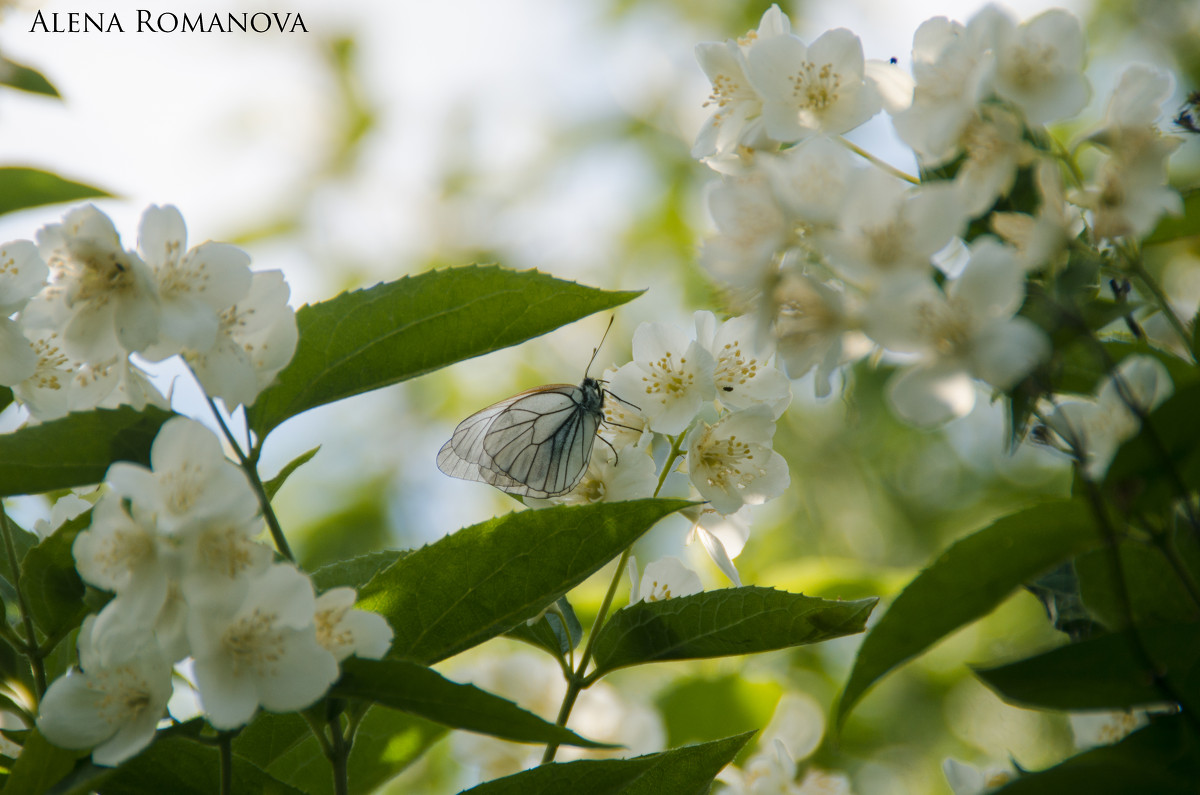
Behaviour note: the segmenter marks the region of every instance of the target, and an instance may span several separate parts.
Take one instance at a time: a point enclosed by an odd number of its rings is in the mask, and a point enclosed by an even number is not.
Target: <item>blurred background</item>
[[[702,197],[714,174],[688,155],[710,89],[692,54],[695,43],[733,38],[756,26],[768,3],[666,0],[392,2],[293,0],[280,10],[302,14],[307,34],[136,33],[131,23],[145,3],[111,0],[102,10],[121,16],[125,33],[31,33],[34,13],[81,11],[80,3],[8,3],[0,20],[0,54],[41,71],[63,94],[63,102],[12,91],[0,93],[0,164],[34,166],[104,188],[120,198],[99,202],[132,246],[141,212],[149,203],[175,203],[188,221],[190,241],[234,241],[250,252],[256,269],[282,269],[296,306],[434,267],[486,262],[539,270],[604,288],[649,291],[620,310],[598,362],[624,364],[634,328],[644,321],[673,321],[689,329],[694,309],[721,311],[721,295],[695,263],[696,250],[711,226]],[[981,399],[975,413],[933,434],[909,430],[893,419],[880,395],[888,371],[862,365],[826,401],[815,400],[809,379],[794,381],[795,402],[779,423],[776,447],[790,463],[792,484],[786,495],[755,514],[750,539],[737,562],[744,582],[829,597],[889,599],[949,542],[1001,515],[1070,486],[1066,463],[1042,448],[1006,452],[1003,408]],[[322,452],[293,476],[277,498],[283,524],[307,566],[381,547],[412,547],[518,506],[493,488],[443,477],[433,459],[457,421],[486,404],[539,383],[577,382],[609,319],[598,315],[521,346],[295,418],[271,435],[263,459],[264,476],[318,444]],[[1020,593],[987,620],[954,636],[868,694],[839,739],[825,738],[812,763],[846,775],[857,793],[949,792],[940,767],[948,755],[981,765],[1014,760],[1031,769],[1054,762],[1073,749],[1065,717],[1008,708],[970,677],[964,663],[999,662],[1058,642],[1036,598]],[[621,672],[576,719],[638,735],[641,752],[763,726],[784,692],[803,692],[826,711],[845,678],[859,640],[850,638],[788,653]],[[1200,81],[1200,11],[1174,0],[1061,3],[1082,18],[1091,40],[1092,104],[1068,135],[1096,122],[1118,73],[1133,59],[1175,72],[1178,104]],[[831,27],[848,27],[861,37],[866,55],[909,65],[912,33],[929,16],[967,20],[983,3],[840,1],[783,4],[795,32],[808,42]],[[392,787],[397,792],[448,792],[528,763],[529,749],[449,736]],[[543,662],[504,641],[494,641],[444,666],[453,678],[474,679],[553,719],[557,698],[528,684]],[[686,546],[687,524],[663,522],[635,551],[642,563],[668,553],[686,559],[713,589],[729,584],[700,551]],[[882,115],[848,137],[910,173],[916,167]],[[0,239],[28,238],[65,211],[56,206],[0,217]],[[186,375],[168,365],[156,374],[180,410],[206,420]],[[157,9],[207,13],[260,9],[237,1],[194,0]],[[586,624],[611,574],[605,571],[579,590],[578,609]],[[1174,158],[1180,185],[1195,181],[1198,142],[1191,140]],[[1194,258],[1174,267],[1180,290],[1196,286]],[[1007,4],[1024,20],[1052,4],[1023,0]],[[807,719],[819,737],[821,709]]]

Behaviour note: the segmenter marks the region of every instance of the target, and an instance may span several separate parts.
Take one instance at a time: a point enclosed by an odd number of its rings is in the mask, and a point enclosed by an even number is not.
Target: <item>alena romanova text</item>
[[[124,19],[115,12],[52,12],[48,14],[37,10],[30,29],[30,33],[108,33],[112,32],[187,33],[229,33],[308,32],[300,13],[284,12],[186,12],[166,11],[158,12],[145,9],[138,9],[134,20]]]

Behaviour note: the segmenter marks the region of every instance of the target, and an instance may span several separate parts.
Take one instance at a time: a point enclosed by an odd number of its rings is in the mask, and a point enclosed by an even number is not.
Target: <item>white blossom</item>
[[[786,461],[770,448],[776,426],[769,406],[760,404],[725,415],[712,425],[702,422],[693,429],[687,440],[687,462],[689,479],[701,495],[721,514],[733,513],[746,504],[760,504],[781,494],[790,482]]]
[[[1012,250],[985,236],[974,244],[969,262],[960,277],[950,282],[944,293],[927,280],[914,280],[879,293],[866,326],[873,339],[892,351],[918,353],[919,361],[892,379],[888,386],[889,401],[901,417],[920,426],[934,425],[968,413],[975,403],[975,377],[1003,390],[1009,389],[1050,352],[1049,339],[1031,320],[1014,315],[1024,301],[1024,277]]]
[[[41,701],[37,727],[51,743],[64,748],[79,749],[94,747],[92,758],[96,765],[114,766],[138,753],[152,741],[159,720],[164,716],[171,691],[171,667],[149,635],[144,633],[139,644],[125,648],[121,658],[106,661],[99,659],[95,646],[95,618],[90,616],[84,620],[78,637],[79,667],[53,682]]]
[[[222,399],[227,406],[252,405],[260,392],[268,386],[293,357],[298,340],[298,331],[293,310],[288,306],[289,288],[279,271],[254,272],[247,296],[238,303],[220,312],[215,345],[209,350],[184,349],[183,356],[208,394]]]
[[[997,789],[1016,779],[1016,773],[1010,765],[996,766],[980,769],[952,758],[946,758],[943,762],[943,773],[955,795],[984,795]]]
[[[779,251],[793,244],[794,224],[780,206],[774,191],[764,174],[756,172],[746,176],[723,176],[720,181],[711,183],[707,192],[707,205],[718,233],[704,242],[700,252],[700,265],[721,281],[744,287],[758,287],[765,282]]]
[[[204,601],[191,605],[186,632],[192,652],[198,693],[210,723],[218,729],[233,729],[249,721],[259,706],[272,711],[294,711],[308,706],[322,696],[338,675],[338,665],[332,653],[318,643],[315,625],[316,603],[310,579],[290,565],[275,564],[260,576],[240,580],[223,593],[209,593]]]
[[[789,378],[800,378],[815,368],[814,390],[818,397],[826,397],[832,392],[831,375],[841,364],[858,359],[869,351],[872,345],[862,333],[858,296],[833,283],[823,282],[811,276],[788,273],[781,278],[773,297],[777,307],[774,328],[779,359]]]
[[[60,331],[66,352],[72,357],[87,362],[102,361],[122,353],[142,351],[158,340],[160,314],[153,275],[137,253],[123,249],[117,232],[110,219],[91,204],[68,212],[62,223],[45,226],[37,233],[38,247],[52,275],[52,284],[29,303],[28,311],[42,324]]]
[[[1149,723],[1148,713],[1144,710],[1125,710],[1121,711],[1075,712],[1068,716],[1076,749],[1085,750],[1103,745],[1110,745],[1119,741],[1133,732]]]
[[[161,207],[152,205],[144,213],[141,220],[138,245],[143,261],[152,269],[161,307],[160,341],[145,354],[154,361],[186,349],[208,350],[215,344],[218,327],[218,314],[244,298],[250,286],[249,256],[234,246],[210,241],[188,250],[184,219],[176,207],[169,205]]]
[[[1035,177],[1041,201],[1035,216],[1022,213],[992,213],[991,220],[992,229],[1016,250],[1018,259],[1024,269],[1028,272],[1054,264],[1083,227],[1083,219],[1078,211],[1072,211],[1065,199],[1060,171],[1057,162],[1049,159],[1042,159],[1036,164]]]
[[[768,137],[779,142],[793,142],[817,134],[840,134],[859,126],[880,110],[882,101],[873,82],[867,80],[861,40],[848,29],[840,28],[825,32],[808,46],[796,36],[786,33],[763,40],[746,53],[746,75],[762,98],[763,129]]]
[[[1083,73],[1086,55],[1086,44],[1080,23],[1074,15],[1061,9],[1048,10],[1018,25],[1010,15],[992,4],[979,11],[976,19],[991,28],[995,51],[995,93],[1019,107],[1030,123],[1039,124],[1073,116],[1083,109],[1090,95],[1090,87]]]
[[[1143,412],[1150,412],[1173,394],[1173,385],[1165,366],[1154,357],[1137,355],[1124,358],[1116,369],[1116,378],[1106,377],[1101,383],[1096,401],[1074,400],[1058,403],[1047,424],[1078,453],[1083,455],[1084,471],[1094,480],[1102,477],[1121,443],[1136,435],[1141,423],[1126,399]]]
[[[651,497],[657,478],[653,460],[646,450],[633,446],[622,447],[616,454],[598,439],[593,448],[587,469],[578,484],[566,494],[542,500],[527,498],[526,503],[535,506],[560,504],[575,505],[632,500]]]
[[[744,506],[733,514],[722,515],[709,506],[694,506],[681,512],[695,523],[687,538],[687,545],[699,541],[713,562],[729,579],[737,587],[741,587],[742,583],[733,560],[741,553],[750,535],[751,506]]]
[[[790,382],[774,364],[774,345],[771,339],[757,330],[755,319],[751,316],[734,317],[718,325],[713,312],[699,311],[694,314],[697,343],[710,353],[715,362],[714,379],[717,401],[732,410],[759,404],[767,404],[776,420],[791,402]]]
[[[178,567],[173,551],[158,534],[154,524],[143,515],[140,520],[129,513],[121,496],[110,491],[95,505],[90,526],[77,535],[71,550],[81,578],[99,588],[125,596],[143,612],[154,616],[167,598],[168,581]]]
[[[702,346],[677,327],[661,323],[642,323],[635,331],[633,338],[633,360],[617,370],[609,386],[611,391],[639,407],[652,430],[666,434],[677,434],[684,430],[694,418],[702,405],[715,397],[714,359]]]
[[[873,286],[881,280],[905,273],[928,274],[933,255],[948,244],[965,227],[966,215],[958,191],[950,184],[936,183],[910,188],[902,182],[874,168],[857,173],[848,190],[840,211],[839,230],[819,236],[835,271],[849,282],[863,286]]]
[[[220,516],[244,517],[257,510],[257,499],[245,474],[226,458],[215,435],[196,421],[181,416],[164,423],[151,449],[151,470],[130,463],[118,462],[110,467],[106,479],[115,492],[132,500],[135,515],[142,514],[153,518],[160,530],[167,533],[182,533],[192,526]]]
[[[993,59],[985,34],[978,25],[967,27],[943,17],[936,17],[921,23],[914,35],[912,52],[913,72],[916,83],[911,106],[893,114],[893,122],[898,134],[925,162],[935,164],[946,162],[957,154],[963,130],[975,115],[977,106],[986,96],[992,71]]]
[[[961,139],[961,148],[966,156],[956,175],[955,184],[959,187],[964,204],[970,214],[974,216],[982,215],[997,199],[1008,195],[1015,182],[1018,169],[1033,162],[1035,149],[1024,137],[1024,132],[1020,119],[1010,112],[998,106],[985,106],[964,128]]]
[[[11,386],[27,379],[35,372],[38,363],[36,356],[20,327],[9,317],[19,311],[43,288],[49,271],[32,242],[21,240],[7,243],[0,247],[0,385]]]
[[[388,651],[394,634],[383,615],[353,608],[358,596],[353,588],[343,587],[332,589],[317,597],[315,617],[316,637],[319,644],[330,652],[338,662],[352,656],[371,659],[380,659]]]
[[[637,561],[631,556],[629,560],[628,572],[631,582],[630,605],[640,601],[653,602],[700,593],[703,589],[699,576],[675,557],[664,557],[647,564],[640,579],[637,576]]]
[[[763,42],[790,33],[790,20],[774,4],[764,14],[757,29],[749,31],[742,39],[720,43],[702,43],[696,46],[696,57],[712,86],[712,92],[705,104],[717,108],[697,137],[692,153],[695,158],[722,157],[733,154],[738,146],[759,147],[766,143],[762,128],[762,99],[746,74],[746,55]]]

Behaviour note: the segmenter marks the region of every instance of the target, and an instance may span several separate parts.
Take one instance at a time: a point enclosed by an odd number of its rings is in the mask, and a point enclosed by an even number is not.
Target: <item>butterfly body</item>
[[[580,385],[552,384],[525,391],[485,408],[462,421],[437,455],[437,465],[445,474],[458,478],[485,482],[512,494],[541,498],[561,495],[573,489],[584,476],[603,416],[604,392],[598,380],[586,376]]]

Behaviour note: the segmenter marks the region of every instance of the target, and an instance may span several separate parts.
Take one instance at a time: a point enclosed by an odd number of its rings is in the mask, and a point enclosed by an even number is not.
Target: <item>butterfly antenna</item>
[[[615,315],[610,317],[610,320],[599,344],[594,350],[591,358],[585,371],[585,378],[588,378],[588,372],[605,340],[610,329],[615,319]]]

